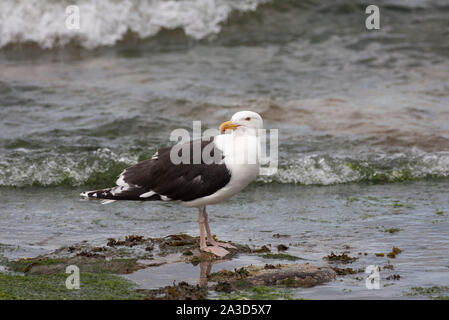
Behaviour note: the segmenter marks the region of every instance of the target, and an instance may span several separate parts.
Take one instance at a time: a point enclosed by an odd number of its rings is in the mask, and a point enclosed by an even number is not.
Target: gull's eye
[[[245,119],[246,121],[250,121],[252,119],[250,117],[246,117]]]

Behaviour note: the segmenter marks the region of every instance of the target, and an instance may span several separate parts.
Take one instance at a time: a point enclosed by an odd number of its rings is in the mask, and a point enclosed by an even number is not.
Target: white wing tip
[[[81,193],[80,192],[80,197],[89,198],[88,192],[89,193],[92,191],[86,191]]]
[[[139,196],[141,198],[147,198],[152,196],[156,194],[154,191],[151,191],[144,193]]]
[[[101,204],[106,205],[104,204],[109,204],[114,202],[118,200],[107,199],[109,200],[103,200],[102,199]]]

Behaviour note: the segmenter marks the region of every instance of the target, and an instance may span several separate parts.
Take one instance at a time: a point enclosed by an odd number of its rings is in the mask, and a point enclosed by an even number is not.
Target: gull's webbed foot
[[[214,246],[204,246],[200,247],[201,252],[202,251],[209,252],[219,257],[223,257],[230,253],[229,252],[229,251],[219,246],[218,246],[212,245]]]
[[[236,247],[228,243],[218,242],[212,239],[211,240],[207,240],[207,242],[213,246],[218,246],[223,248],[236,249],[237,249]]]

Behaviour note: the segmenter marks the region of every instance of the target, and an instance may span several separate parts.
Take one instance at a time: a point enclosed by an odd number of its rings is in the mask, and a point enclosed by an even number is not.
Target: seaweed
[[[268,253],[261,256],[266,259],[272,259],[287,260],[291,261],[304,260],[304,259],[299,257],[283,253],[278,253],[276,254],[272,253]]]
[[[395,259],[397,257],[395,256],[399,254],[403,251],[397,247],[393,247],[391,252],[387,254],[387,257]]]
[[[130,281],[114,275],[108,274],[100,274],[94,273],[80,272],[80,290],[68,290],[65,284],[68,275],[59,273],[53,274],[38,275],[34,274],[25,276],[12,274],[4,274],[0,273],[0,299],[27,299],[25,300],[36,299],[66,300],[89,299],[109,300],[112,299],[143,299],[144,295],[135,291],[136,284]]]
[[[354,262],[355,261],[359,259],[356,257],[351,257],[345,252],[342,253],[338,255],[333,252],[332,252],[327,256],[323,258],[326,259],[330,262],[338,262],[343,263],[345,264]]]

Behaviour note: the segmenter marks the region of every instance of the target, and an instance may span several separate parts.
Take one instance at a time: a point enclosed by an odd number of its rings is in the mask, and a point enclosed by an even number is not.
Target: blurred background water
[[[402,271],[410,277],[380,293],[382,297],[401,296],[407,286],[422,284],[417,280],[428,265],[431,276],[422,277],[424,284],[448,283],[448,226],[449,202],[447,196],[449,162],[449,2],[434,0],[333,1],[315,0],[203,0],[77,1],[80,11],[80,30],[65,29],[65,8],[72,2],[55,0],[15,1],[0,1],[0,220],[0,243],[11,246],[11,256],[31,256],[83,238],[95,241],[137,232],[156,237],[182,231],[196,235],[196,212],[173,205],[132,203],[101,206],[95,202],[78,202],[79,190],[112,185],[122,169],[148,157],[159,147],[168,145],[169,133],[176,128],[192,129],[192,120],[203,120],[203,128],[215,128],[238,110],[253,110],[261,113],[267,128],[279,129],[280,161],[278,173],[273,176],[262,176],[243,193],[227,203],[211,208],[212,227],[217,235],[245,242],[250,238],[258,245],[273,241],[271,233],[290,233],[297,254],[319,263],[324,255],[351,242],[360,251],[388,250],[393,245],[408,248]],[[381,30],[368,31],[365,27],[365,8],[370,4],[379,5]],[[378,230],[390,226],[403,230],[393,235]],[[330,297],[340,297],[334,291],[327,291]]]

